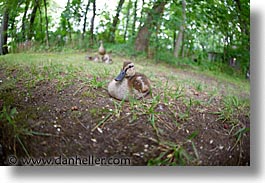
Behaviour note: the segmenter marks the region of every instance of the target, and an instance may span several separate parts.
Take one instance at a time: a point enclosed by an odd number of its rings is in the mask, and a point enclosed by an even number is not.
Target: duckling
[[[99,62],[100,59],[98,55],[96,55],[93,60],[95,62]]]
[[[111,64],[113,62],[110,56],[110,54],[105,54],[102,58],[102,62],[103,62],[107,64]]]
[[[106,54],[106,50],[103,45],[103,41],[101,39],[100,41],[100,46],[98,50],[98,53],[103,56]]]
[[[109,95],[119,100],[123,100],[128,101],[130,97],[132,97],[138,99],[142,98],[146,96],[150,93],[151,85],[150,87],[150,82],[149,80],[144,74],[138,73],[135,70],[134,63],[130,62],[131,61],[128,61],[124,62],[123,67],[119,75],[113,80],[109,83],[108,87],[108,91]]]
[[[98,62],[99,62],[99,56],[97,54],[95,57],[91,56],[86,56],[86,59],[91,61]]]

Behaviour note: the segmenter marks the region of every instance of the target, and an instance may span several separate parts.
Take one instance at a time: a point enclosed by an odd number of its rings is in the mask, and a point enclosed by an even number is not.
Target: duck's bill
[[[115,81],[120,81],[124,79],[125,75],[125,71],[122,70],[119,75],[115,78]]]

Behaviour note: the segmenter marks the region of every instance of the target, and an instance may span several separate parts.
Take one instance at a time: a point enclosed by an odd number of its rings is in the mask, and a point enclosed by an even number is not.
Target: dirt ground
[[[23,86],[23,79],[16,84],[16,89],[8,91],[4,91],[6,96],[11,95],[15,96],[16,100],[13,106],[21,113],[26,110],[25,119],[21,119],[21,123],[25,123],[33,131],[40,132],[47,135],[36,135],[23,137],[23,141],[31,157],[40,158],[57,157],[61,156],[66,157],[80,156],[81,157],[87,157],[92,155],[96,157],[123,157],[130,158],[130,165],[147,165],[150,160],[158,157],[165,151],[165,157],[170,158],[174,149],[166,143],[169,142],[180,145],[191,158],[191,160],[186,161],[185,165],[200,165],[204,166],[221,165],[230,165],[234,166],[239,165],[250,165],[250,132],[244,133],[242,138],[238,143],[236,137],[230,132],[233,125],[227,122],[220,121],[214,112],[218,111],[221,105],[218,96],[211,99],[210,105],[206,106],[200,103],[192,105],[190,109],[190,116],[185,119],[180,118],[180,114],[188,110],[181,100],[171,98],[170,107],[166,103],[160,102],[154,107],[156,113],[155,118],[156,131],[150,122],[150,115],[144,113],[138,112],[136,116],[132,113],[132,106],[128,102],[124,102],[116,116],[109,112],[117,109],[116,104],[121,102],[109,97],[105,86],[101,88],[93,88],[86,85],[82,85],[83,81],[79,80],[74,81],[73,84],[60,91],[55,89],[57,82],[56,80],[39,82],[30,92]],[[5,131],[1,130],[0,136],[3,154],[1,164],[8,164],[7,157],[14,153],[19,157],[25,157],[23,150],[18,144],[15,153],[10,145],[8,137],[5,136]],[[205,101],[209,101],[209,95],[204,92],[190,90],[185,97],[191,97]],[[250,120],[243,112],[237,116],[241,123],[247,127],[250,127]],[[5,102],[5,98],[0,98],[0,110]],[[154,87],[153,94],[161,92]],[[142,102],[149,106],[148,98]],[[4,78],[3,72],[0,70],[2,77]],[[136,111],[138,106],[133,106]],[[175,158],[171,160],[178,162]],[[194,137],[189,141],[190,136]],[[103,123],[96,127],[101,122]]]

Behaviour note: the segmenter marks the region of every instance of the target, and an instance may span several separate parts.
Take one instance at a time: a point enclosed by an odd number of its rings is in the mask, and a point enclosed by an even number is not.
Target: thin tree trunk
[[[22,42],[26,41],[26,23],[27,13],[29,6],[30,2],[28,1],[26,1],[26,3],[23,16],[22,21],[22,30],[21,28],[22,36]]]
[[[8,29],[9,12],[9,10],[7,8],[4,11],[3,16],[1,28],[0,33],[1,33],[0,42],[0,55],[4,55],[8,53],[7,41],[8,35],[7,33]]]
[[[66,19],[67,27],[66,29],[68,29],[69,40],[69,42],[67,38],[67,44],[71,43],[69,44],[72,45],[72,27],[70,23],[68,18],[64,18]],[[68,0],[67,3],[66,10],[67,8],[67,13],[69,13],[69,8],[71,5],[70,4],[71,0]]]
[[[89,9],[90,1],[91,0],[88,0],[85,11],[84,18],[83,28],[82,37],[83,42],[85,38],[86,28],[87,14]]]
[[[144,16],[143,17],[144,13],[144,8],[143,8],[145,4],[145,0],[142,0],[142,7],[140,15],[140,27],[141,27],[144,21],[143,22],[143,18]]]
[[[33,36],[33,31],[34,33],[33,29],[34,29],[33,27],[36,15],[37,9],[39,5],[39,0],[35,0],[37,1],[33,1],[35,2],[34,5],[33,9],[31,13],[29,28],[28,40],[31,40]]]
[[[175,43],[174,55],[177,59],[178,58],[181,47],[181,43],[184,38],[183,39],[184,34],[186,18],[186,1],[184,0],[182,0],[182,24],[181,24],[177,39]]]
[[[175,45],[176,39],[176,31],[174,31],[173,34],[173,50],[175,50],[175,46],[177,45]]]
[[[46,25],[46,46],[49,47],[49,37],[48,26],[48,22],[47,7],[47,2],[48,1],[44,0],[45,13]]]
[[[131,0],[129,0],[128,6],[127,6],[126,21],[125,29],[124,36],[124,41],[126,41],[127,34],[128,28],[130,17],[129,18],[130,14],[130,11],[132,4]]]
[[[94,31],[93,33],[94,29],[94,21],[96,14],[96,0],[92,0],[93,2],[93,15],[91,19],[90,34],[90,45],[93,45],[94,43]]]
[[[70,23],[68,19],[67,21],[66,19],[68,28],[69,40],[69,41],[72,46],[72,28]]]
[[[167,1],[161,1],[163,2],[157,1],[156,1],[153,6],[151,10],[150,9],[144,24],[140,29],[137,35],[135,43],[135,50],[138,51],[143,51],[147,52],[148,50],[149,42],[152,31],[150,31],[150,28],[154,26],[157,26],[158,20],[154,21],[154,16],[159,17],[161,17],[163,13],[165,5],[167,4]]]
[[[123,5],[125,0],[120,0],[118,4],[118,6],[116,10],[116,14],[113,20],[112,27],[111,25],[109,39],[110,42],[114,42],[115,40],[115,34],[117,27],[119,19],[119,15],[122,8],[122,4]]]
[[[185,56],[185,32],[183,29],[182,40],[181,53],[182,58],[186,57]]]
[[[41,6],[39,3],[38,8],[39,12],[40,16],[39,14],[40,24],[40,31],[42,34],[43,30],[42,27],[43,29],[42,19],[42,15]]]
[[[135,0],[134,5],[133,21],[132,28],[132,35],[134,38],[135,34],[135,29],[137,17],[137,0]]]
[[[181,44],[183,33],[183,27],[181,26],[179,31],[178,34],[175,44],[174,55],[177,59],[179,55],[179,52]]]

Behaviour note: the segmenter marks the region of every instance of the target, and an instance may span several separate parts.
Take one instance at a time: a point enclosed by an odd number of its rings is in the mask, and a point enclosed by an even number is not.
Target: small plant
[[[158,104],[160,100],[160,96],[158,95],[154,97],[153,97],[151,101],[151,105],[148,105],[147,109],[146,110],[146,114],[150,115],[149,116],[149,120],[157,135],[158,135],[158,128],[156,127],[155,120],[156,119],[155,114],[157,114],[157,111],[156,113],[155,109]]]
[[[236,138],[236,142],[234,146],[233,145],[232,149],[241,141],[244,134],[250,131],[250,128],[244,127],[242,128],[241,128],[237,131],[235,132],[233,136],[237,137]]]
[[[8,142],[6,143],[14,143],[9,145],[13,147],[14,154],[15,152],[16,154],[16,143],[20,144],[21,147],[25,153],[28,157],[30,156],[28,151],[25,145],[24,144],[22,139],[26,136],[40,135],[45,136],[50,136],[51,134],[33,131],[27,127],[24,123],[18,124],[16,120],[16,116],[18,113],[17,109],[14,106],[14,108],[3,106],[3,108],[1,112],[0,113],[0,119],[3,123],[3,127],[5,130],[8,137]]]
[[[174,91],[170,93],[170,97],[174,99],[175,100],[177,100],[185,95],[183,93],[183,88],[180,86],[179,85],[176,89],[175,91],[174,89]]]
[[[163,144],[160,144],[161,148],[160,148],[162,151],[158,157],[149,160],[147,165],[150,166],[174,166],[179,165],[183,166],[187,164],[187,162],[190,162],[192,158],[191,157],[181,145],[179,145],[171,143],[167,143]]]
[[[101,88],[107,83],[103,81],[98,81],[96,76],[94,76],[93,79],[90,80],[90,83],[92,87],[96,89]]]
[[[140,103],[135,99],[134,100],[133,98],[129,100],[130,109],[132,116],[132,120],[131,118],[130,123],[134,122],[137,118],[137,114],[138,115],[136,107],[138,106],[136,105]]]
[[[223,122],[228,121],[234,124],[237,124],[238,122],[238,117],[243,110],[247,107],[247,102],[243,100],[239,100],[239,98],[234,96],[227,96],[229,97],[225,97],[222,102],[223,104],[223,108],[219,110],[220,111],[213,113],[216,114],[219,116],[217,120],[221,120]]]
[[[21,139],[21,137],[25,131],[29,131],[23,127],[22,128],[17,126],[17,124],[15,120],[15,115],[19,112],[17,112],[16,108],[14,108],[3,106],[3,108],[0,114],[0,119],[7,123],[5,123],[5,125],[7,129],[8,133],[8,135],[11,135],[11,138],[14,138],[13,144],[14,152],[16,152],[16,142],[18,142],[21,146],[24,151],[29,158],[29,154]],[[12,141],[12,139],[9,140]]]
[[[114,103],[114,107],[115,107],[113,112],[113,116],[114,114],[118,119],[120,117],[122,110],[124,102],[124,100],[123,100],[120,102],[113,101]]]
[[[160,148],[162,151],[158,157],[151,159],[148,161],[148,165],[151,166],[174,166],[178,165],[182,166],[187,164],[188,163],[194,163],[199,160],[199,157],[198,152],[193,141],[192,140],[200,133],[197,131],[195,131],[188,136],[186,141],[185,141],[181,144],[176,144],[171,142],[167,142],[159,143],[160,147]],[[187,153],[184,147],[185,144],[189,144],[187,143],[191,143],[192,147],[194,151],[196,158],[192,156]]]
[[[201,83],[197,83],[196,86],[196,90],[201,92],[203,89],[203,85]]]
[[[185,112],[180,112],[178,115],[181,120],[184,121],[188,120],[190,117],[191,108],[193,104],[193,100],[190,98],[188,102],[186,100],[184,104],[186,105],[186,109]]]
[[[16,80],[12,78],[11,80],[11,78],[7,78],[7,80],[1,82],[0,85],[0,92],[13,90],[14,89],[16,88]]]
[[[169,94],[171,90],[170,86],[169,85],[168,81],[167,79],[165,86],[163,86],[164,90],[163,92],[164,98],[163,96],[164,103],[168,103],[169,102],[169,98],[170,94]]]

